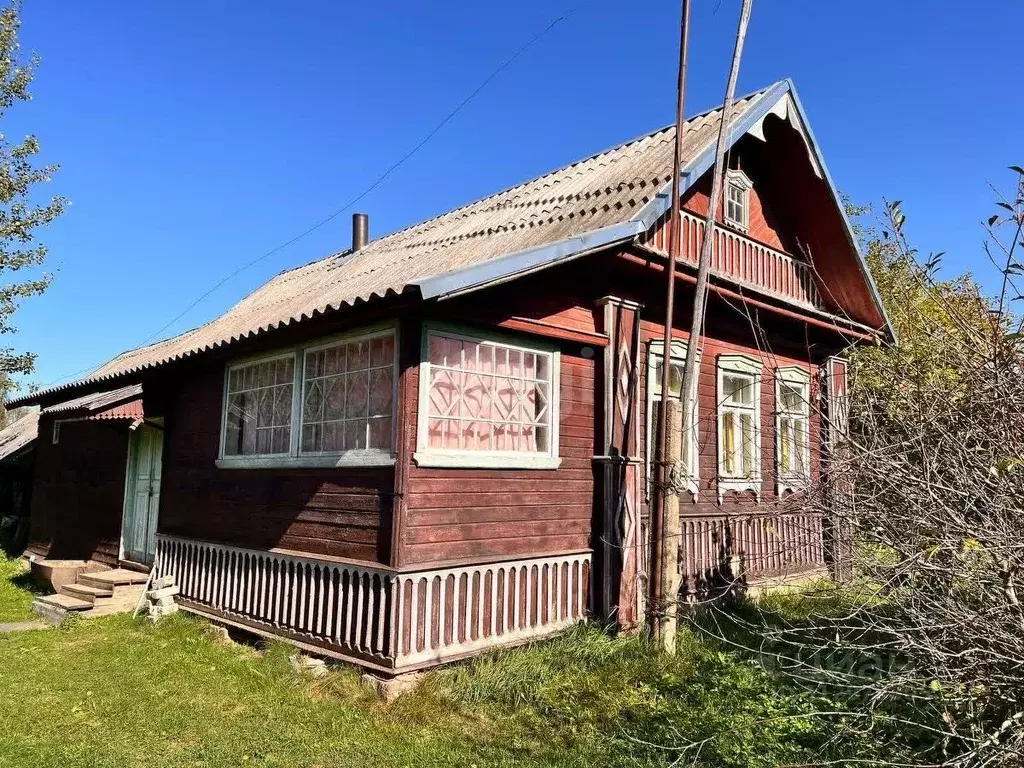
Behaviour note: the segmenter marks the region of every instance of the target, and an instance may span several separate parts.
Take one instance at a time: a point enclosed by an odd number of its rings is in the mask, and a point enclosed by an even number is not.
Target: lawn
[[[597,627],[580,627],[559,638],[429,674],[418,690],[387,706],[376,701],[350,667],[334,666],[326,678],[316,679],[293,672],[288,657],[292,649],[280,643],[258,648],[219,641],[203,622],[179,614],[155,626],[123,615],[73,623],[62,628],[0,635],[0,766],[182,766],[187,765],[368,766],[625,765],[775,766],[804,764],[852,754],[856,739],[839,724],[810,716],[823,702],[794,690],[740,657],[684,631],[676,657],[658,656],[639,638],[611,638]],[[19,606],[23,600],[4,593],[16,588],[7,579],[0,583],[0,605]]]
[[[33,586],[26,564],[21,560],[7,558],[0,552],[0,624],[4,623],[28,621],[35,618],[31,610],[31,606],[34,596],[32,590]]]

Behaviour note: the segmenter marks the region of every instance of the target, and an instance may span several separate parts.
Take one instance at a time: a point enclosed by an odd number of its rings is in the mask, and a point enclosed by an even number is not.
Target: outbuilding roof
[[[39,415],[38,410],[31,410],[16,420],[0,430],[0,462],[16,455],[31,444],[37,438]]]
[[[38,392],[13,402],[33,402],[55,392],[142,371],[341,308],[413,291],[423,298],[434,298],[471,289],[634,237],[647,230],[669,207],[675,128],[670,125],[534,179],[368,243],[359,251],[338,253],[277,275],[221,316],[197,328],[164,341],[123,353],[82,379]],[[683,145],[684,189],[710,167],[722,112],[720,107],[687,120]],[[730,123],[731,141],[753,129],[784,99],[796,99],[791,81],[783,81],[735,100]]]
[[[53,405],[43,409],[43,413],[48,415],[68,413],[76,411],[83,411],[91,414],[105,412],[113,406],[120,405],[128,401],[140,398],[142,394],[142,386],[136,383],[113,390],[89,393],[76,398]]]

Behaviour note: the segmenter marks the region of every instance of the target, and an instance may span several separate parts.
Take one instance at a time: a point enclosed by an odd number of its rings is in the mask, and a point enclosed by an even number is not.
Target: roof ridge
[[[467,209],[557,174],[563,172],[617,150],[623,149],[644,140],[674,129],[674,123],[639,134],[630,139],[604,148],[587,156],[565,164],[533,177],[511,185],[499,191],[476,199],[418,222],[410,224],[371,242],[373,246],[418,227],[426,225],[445,217],[460,213]],[[780,80],[769,85],[735,98],[734,104],[766,93],[784,81]],[[716,106],[695,114],[685,120],[683,126],[722,110],[724,105]],[[322,258],[333,258],[329,256]]]
[[[425,219],[409,224],[368,243],[368,247],[375,247],[409,232],[419,227],[424,227],[447,217],[452,217],[481,204],[581,165],[617,150],[624,149],[645,140],[674,129],[675,124],[670,124],[638,134],[628,140],[611,145],[580,159],[567,163],[525,180],[508,186],[498,191],[473,200]],[[265,285],[285,275],[319,263],[349,256],[359,256],[350,248],[345,250],[318,257],[300,265],[284,269],[265,281]],[[766,86],[734,98],[734,104],[767,93],[785,80],[780,80]],[[722,110],[725,105],[718,105],[692,115],[684,120],[684,126]],[[255,292],[244,297],[222,314],[229,312],[249,299]]]

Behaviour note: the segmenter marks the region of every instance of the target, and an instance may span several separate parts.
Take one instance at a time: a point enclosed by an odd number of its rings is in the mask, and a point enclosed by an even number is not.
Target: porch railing
[[[712,595],[738,581],[749,582],[777,576],[789,576],[822,570],[826,566],[821,515],[808,513],[758,514],[747,515],[681,516],[681,558],[682,594],[692,598]]]
[[[716,275],[800,305],[820,309],[823,305],[810,264],[728,229],[716,227],[714,233],[711,270]],[[686,211],[681,211],[681,259],[697,265],[706,224],[704,219]],[[667,225],[664,221],[640,239],[648,246],[664,254],[668,253],[669,238]]]
[[[549,635],[587,616],[590,553],[585,553],[404,572],[254,550],[160,534],[157,542],[156,575],[173,574],[187,604],[266,630],[309,641],[339,655],[396,670],[415,668],[470,654],[485,648],[512,644]]]

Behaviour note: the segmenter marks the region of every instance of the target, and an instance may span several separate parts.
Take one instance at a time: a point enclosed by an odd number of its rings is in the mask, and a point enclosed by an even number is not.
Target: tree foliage
[[[851,372],[857,384],[857,393],[868,395],[892,384],[908,386],[907,374],[913,374],[916,387],[931,385],[969,388],[969,382],[960,381],[956,369],[946,357],[949,345],[956,345],[966,336],[977,339],[988,338],[997,322],[992,306],[970,273],[950,279],[940,279],[938,275],[944,253],[931,253],[922,265],[918,252],[908,244],[902,229],[904,219],[901,203],[897,201],[887,206],[887,222],[881,231],[867,230],[866,258],[896,338],[896,343],[856,348],[850,351]],[[892,379],[894,369],[903,375]]]
[[[16,330],[12,323],[14,313],[22,300],[42,293],[50,284],[51,276],[33,271],[44,263],[48,248],[37,240],[37,231],[57,219],[65,210],[66,200],[59,196],[44,197],[39,194],[38,186],[49,181],[59,166],[39,163],[40,143],[32,134],[14,142],[0,129],[0,334],[11,334]],[[17,0],[0,8],[0,127],[13,106],[32,100],[30,88],[39,60],[39,56],[23,54],[19,40],[21,25],[21,3]],[[0,347],[0,388],[9,389],[11,375],[31,372],[36,355],[27,351],[18,351],[12,346]]]

